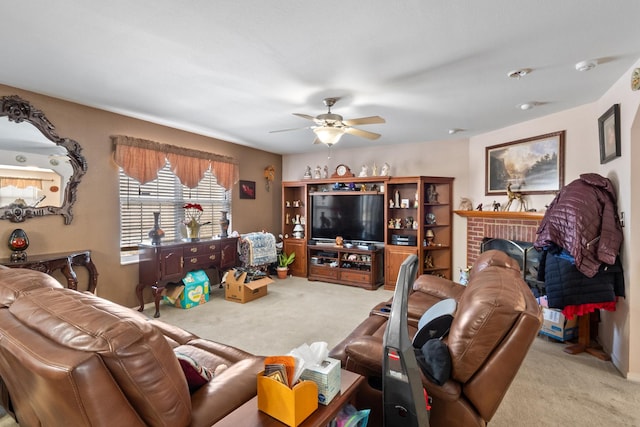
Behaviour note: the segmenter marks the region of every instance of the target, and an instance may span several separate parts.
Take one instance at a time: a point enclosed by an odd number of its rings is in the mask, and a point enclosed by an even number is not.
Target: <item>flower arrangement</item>
[[[199,224],[199,221],[203,213],[203,209],[201,205],[197,203],[188,203],[183,206],[185,210],[185,216],[184,225],[194,225]]]

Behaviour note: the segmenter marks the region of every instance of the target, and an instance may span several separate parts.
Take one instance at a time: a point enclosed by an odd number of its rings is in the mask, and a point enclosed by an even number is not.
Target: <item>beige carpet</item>
[[[331,349],[368,315],[370,308],[377,303],[390,298],[393,293],[384,290],[368,291],[358,288],[291,278],[270,284],[267,296],[245,304],[226,301],[222,289],[214,288],[209,302],[201,306],[185,310],[166,305],[161,306],[161,320],[178,325],[202,337],[233,345],[256,354],[269,355],[282,354],[305,342],[326,341]],[[564,345],[540,336],[535,341],[519,373],[490,424],[494,427],[531,426],[640,426],[640,384],[627,381],[616,370],[610,362],[604,362],[586,354],[570,355],[563,352]],[[14,426],[14,422],[6,417],[0,420],[0,427]],[[147,304],[144,313],[152,317],[154,310],[152,304]]]

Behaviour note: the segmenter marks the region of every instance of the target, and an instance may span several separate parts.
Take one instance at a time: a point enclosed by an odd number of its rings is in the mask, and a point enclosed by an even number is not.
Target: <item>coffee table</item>
[[[329,405],[319,405],[317,410],[312,413],[299,427],[325,427],[330,421],[334,419],[342,407],[354,399],[358,390],[365,380],[363,376],[341,369],[341,389],[339,394],[333,398]],[[241,406],[214,425],[214,427],[233,427],[244,426],[267,427],[281,427],[286,425],[274,418],[258,410],[256,396]]]

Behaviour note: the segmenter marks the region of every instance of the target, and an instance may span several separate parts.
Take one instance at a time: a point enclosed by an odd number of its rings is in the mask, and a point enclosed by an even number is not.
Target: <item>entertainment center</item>
[[[385,289],[394,290],[399,267],[408,255],[415,254],[419,260],[418,274],[432,274],[452,279],[452,212],[453,178],[420,176],[406,177],[374,176],[369,177],[339,176],[341,177],[282,182],[282,230],[284,237],[284,252],[296,252],[296,260],[290,267],[291,274],[300,277],[374,289],[383,284]]]

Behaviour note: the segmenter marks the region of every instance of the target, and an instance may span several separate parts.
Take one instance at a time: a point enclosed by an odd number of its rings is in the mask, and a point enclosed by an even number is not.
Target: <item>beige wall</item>
[[[99,273],[98,294],[106,298],[127,306],[136,306],[135,287],[137,283],[138,271],[137,265],[120,266],[119,232],[118,169],[112,159],[111,135],[120,134],[227,155],[238,159],[240,164],[240,179],[256,181],[256,200],[242,200],[238,198],[237,183],[233,189],[233,216],[232,229],[242,233],[264,229],[276,233],[280,231],[280,206],[281,156],[135,119],[13,88],[0,85],[0,96],[18,95],[29,101],[37,108],[43,111],[56,128],[58,135],[77,140],[81,145],[88,164],[88,170],[78,188],[78,197],[73,209],[74,219],[70,225],[65,226],[61,216],[52,216],[32,219],[20,224],[4,221],[0,222],[0,241],[6,242],[13,228],[23,228],[29,236],[30,246],[27,252],[33,255],[84,249],[90,249]],[[271,163],[277,168],[276,183],[268,193],[264,187],[263,169]],[[82,269],[78,269],[80,280],[86,277]],[[9,256],[9,250],[5,249],[5,256]]]

